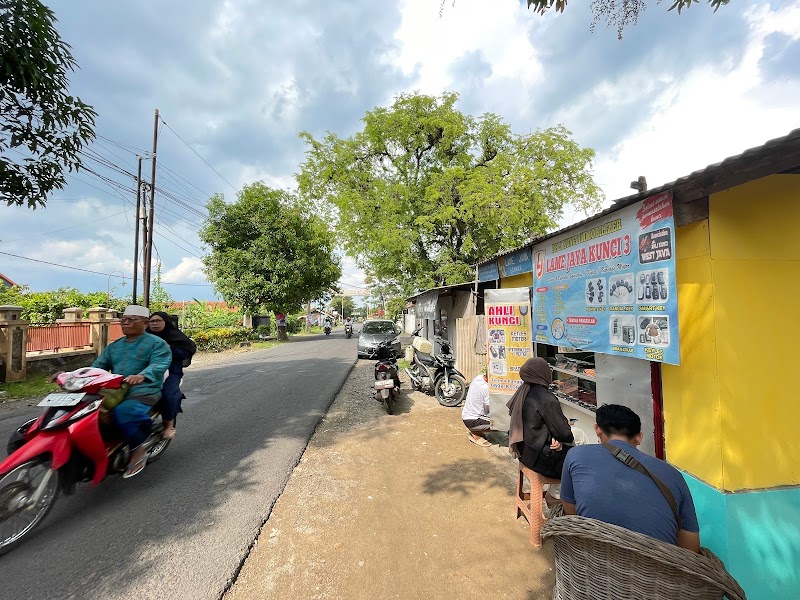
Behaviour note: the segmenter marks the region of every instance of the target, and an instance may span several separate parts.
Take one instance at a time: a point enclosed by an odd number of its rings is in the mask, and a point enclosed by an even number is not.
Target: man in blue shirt
[[[602,445],[595,444],[575,447],[568,453],[563,467],[561,483],[561,496],[566,514],[575,514],[617,525],[696,552],[700,549],[699,528],[692,498],[687,485],[679,471],[667,463],[644,453],[635,448],[642,442],[641,419],[629,408],[618,405],[604,405],[597,409],[595,430],[600,441],[620,448],[640,462],[651,474],[662,481],[674,496],[681,523],[680,530],[674,513],[668,501],[652,478],[624,464]]]
[[[149,309],[135,305],[129,305],[120,320],[124,337],[112,342],[91,365],[126,377],[124,381],[131,386],[123,401],[113,411],[114,420],[120,428],[131,450],[130,462],[122,477],[129,478],[141,472],[146,463],[145,449],[142,445],[149,435],[152,427],[149,411],[160,399],[165,373],[172,360],[172,353],[168,344],[160,338],[145,331],[148,325]]]

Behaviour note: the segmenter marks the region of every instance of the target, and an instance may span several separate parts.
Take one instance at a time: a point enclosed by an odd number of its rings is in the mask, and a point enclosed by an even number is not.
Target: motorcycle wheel
[[[156,461],[169,445],[171,441],[170,439],[165,440],[161,438],[150,450],[147,455],[147,464],[150,464]],[[163,427],[158,427],[161,423],[160,415],[154,423],[154,429],[157,431],[152,435],[156,435],[160,436],[163,429]]]
[[[24,463],[11,471],[0,479],[0,555],[7,553],[23,542],[26,537],[37,525],[43,521],[54,505],[60,489],[60,474],[58,470],[52,471],[50,459],[39,458]],[[45,485],[42,496],[36,505],[28,506],[29,500],[49,471],[50,476]]]
[[[435,394],[438,401],[442,406],[449,407],[456,407],[463,401],[466,394],[466,382],[461,376],[454,374],[449,374],[447,382],[443,376],[435,382]]]
[[[393,413],[394,403],[395,399],[393,393],[390,393],[388,397],[384,398],[384,403],[386,407],[387,414],[392,415]]]

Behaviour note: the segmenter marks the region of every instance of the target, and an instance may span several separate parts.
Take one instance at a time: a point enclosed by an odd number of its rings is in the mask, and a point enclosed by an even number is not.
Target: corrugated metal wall
[[[456,357],[457,357],[456,368],[466,377],[468,382],[478,375],[486,361],[486,354],[476,354],[475,345],[478,328],[483,322],[483,315],[456,319],[457,340]]]

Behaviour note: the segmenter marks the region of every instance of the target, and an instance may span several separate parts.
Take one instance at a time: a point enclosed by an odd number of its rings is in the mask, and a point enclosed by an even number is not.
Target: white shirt
[[[488,416],[489,412],[489,391],[488,384],[484,379],[484,375],[480,374],[471,381],[462,411],[462,420],[472,420]]]

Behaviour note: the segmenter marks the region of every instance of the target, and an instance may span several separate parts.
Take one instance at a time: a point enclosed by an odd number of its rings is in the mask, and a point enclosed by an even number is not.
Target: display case
[[[552,391],[562,402],[575,408],[582,412],[595,413],[597,406],[597,382],[594,353],[571,351],[547,345],[537,344],[537,355],[543,357],[550,365],[553,372],[553,382]]]

